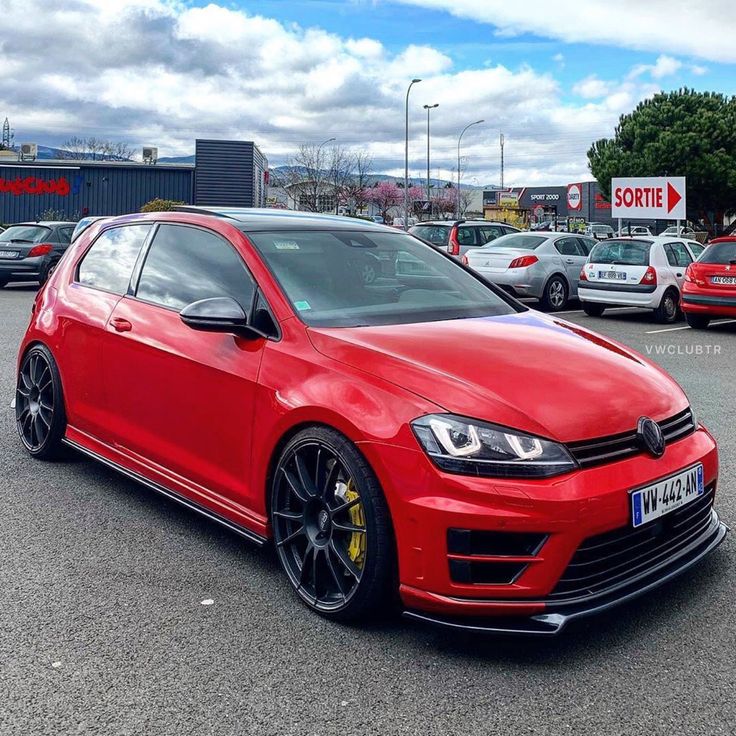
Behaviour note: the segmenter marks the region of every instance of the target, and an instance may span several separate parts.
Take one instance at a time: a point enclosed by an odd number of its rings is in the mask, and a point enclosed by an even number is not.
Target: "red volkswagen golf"
[[[249,210],[193,211],[123,217],[94,224],[75,242],[37,298],[19,357],[16,405],[18,431],[28,453],[48,460],[68,445],[263,545],[271,539],[295,592],[310,608],[333,619],[363,619],[399,596],[405,613],[417,619],[481,630],[556,633],[569,621],[628,600],[689,569],[718,545],[727,532],[713,509],[718,470],[716,443],[695,417],[682,390],[662,370],[620,344],[522,305],[431,246],[395,229],[345,218]]]

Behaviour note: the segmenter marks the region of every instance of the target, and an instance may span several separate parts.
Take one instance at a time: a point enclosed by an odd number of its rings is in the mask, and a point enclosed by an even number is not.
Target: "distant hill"
[[[69,152],[63,149],[46,146],[39,144],[37,160],[61,159],[69,157]],[[286,165],[271,167],[271,184],[276,186],[280,185],[288,179],[288,175],[292,172],[292,167]],[[195,164],[194,154],[186,156],[160,157],[157,162],[163,163],[186,164]],[[403,182],[403,177],[398,177],[377,173],[368,176],[367,180],[370,185],[383,181]],[[477,185],[469,184],[462,182],[462,188],[473,189],[489,189],[500,188],[496,185]],[[430,178],[430,186],[437,188],[445,186],[449,183],[454,183],[444,179]],[[422,178],[410,177],[411,185],[426,186],[426,179]]]

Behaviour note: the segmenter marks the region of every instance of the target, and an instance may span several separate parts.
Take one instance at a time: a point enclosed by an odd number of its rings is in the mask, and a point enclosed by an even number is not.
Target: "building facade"
[[[7,156],[0,158],[0,224],[36,220],[46,217],[75,220],[88,215],[119,215],[138,211],[148,201],[157,198],[179,201],[187,205],[264,207],[268,175],[268,161],[253,142],[197,140],[195,163],[189,164],[59,160],[19,161]]]

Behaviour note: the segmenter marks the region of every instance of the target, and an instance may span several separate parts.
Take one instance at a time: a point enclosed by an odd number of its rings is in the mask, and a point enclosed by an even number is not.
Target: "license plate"
[[[736,277],[732,276],[713,276],[710,281],[715,284],[736,285]]]
[[[599,279],[614,280],[626,280],[627,276],[625,272],[607,271],[599,271],[598,274]]]
[[[9,259],[14,259],[18,257],[19,253],[15,251],[0,250],[0,258]]]
[[[703,466],[699,464],[687,470],[652,485],[632,492],[631,497],[633,527],[638,527],[648,522],[665,515],[693,501],[704,494]]]

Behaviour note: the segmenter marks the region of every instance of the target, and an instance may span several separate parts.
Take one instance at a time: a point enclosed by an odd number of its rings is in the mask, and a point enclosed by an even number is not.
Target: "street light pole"
[[[408,202],[408,158],[409,136],[409,109],[408,105],[410,92],[413,85],[422,81],[420,78],[414,78],[407,88],[405,104],[405,166],[404,189],[404,230],[408,230],[408,211],[409,207]]]
[[[460,147],[462,138],[465,132],[471,127],[484,122],[482,118],[481,120],[475,121],[467,125],[462,131],[458,139],[457,154],[457,181],[456,204],[456,219],[460,219],[460,180],[461,176],[460,169]]]
[[[317,153],[315,162],[317,170],[321,164],[321,151],[322,147],[328,143],[335,141],[336,139],[335,137],[331,137],[320,144],[317,148]],[[314,211],[316,212],[318,209],[318,205],[319,187],[320,181],[316,181],[315,194]]]
[[[425,104],[423,107],[427,112],[427,199],[428,203],[431,202],[430,189],[430,111],[439,106],[439,102],[432,105]],[[430,214],[431,212],[431,204],[430,206]]]
[[[500,132],[499,143],[500,141],[500,152],[501,156],[500,161],[500,184],[502,191],[504,188],[504,146],[505,140],[503,132]]]

